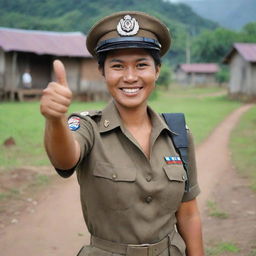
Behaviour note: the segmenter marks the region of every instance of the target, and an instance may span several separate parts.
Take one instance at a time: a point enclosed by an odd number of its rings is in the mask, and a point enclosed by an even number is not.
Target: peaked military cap
[[[93,26],[89,32],[86,43],[87,49],[93,56],[97,56],[99,53],[117,49],[134,48],[154,49],[159,51],[162,57],[169,49],[171,42],[170,34],[168,28],[158,19],[142,12],[129,11],[115,13],[102,19]]]

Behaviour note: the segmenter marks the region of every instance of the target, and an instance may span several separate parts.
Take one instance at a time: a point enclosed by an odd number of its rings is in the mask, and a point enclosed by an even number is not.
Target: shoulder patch
[[[73,116],[69,118],[68,123],[69,128],[71,131],[75,131],[79,129],[80,127],[80,118],[77,116]]]

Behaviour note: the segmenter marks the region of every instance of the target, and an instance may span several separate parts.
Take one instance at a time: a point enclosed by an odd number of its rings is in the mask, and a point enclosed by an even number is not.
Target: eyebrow
[[[111,62],[116,62],[123,63],[124,61],[123,60],[114,58],[115,59],[113,59],[109,62],[113,63]],[[149,59],[145,57],[144,58],[140,58],[135,61],[137,62],[142,61],[146,61]]]

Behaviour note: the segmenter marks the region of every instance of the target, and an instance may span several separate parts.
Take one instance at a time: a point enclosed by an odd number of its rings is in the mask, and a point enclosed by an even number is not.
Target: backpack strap
[[[183,113],[162,113],[162,115],[170,130],[175,132],[171,134],[171,138],[173,142],[174,146],[182,161],[184,169],[185,169],[186,173],[187,179],[185,183],[185,191],[188,192],[189,190],[189,185],[188,164],[188,139],[186,126],[185,117]]]

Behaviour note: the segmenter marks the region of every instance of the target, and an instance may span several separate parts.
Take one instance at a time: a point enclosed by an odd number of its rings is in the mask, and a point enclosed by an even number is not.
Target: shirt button
[[[146,179],[149,183],[152,179],[152,176],[150,175],[149,174],[146,178]]]
[[[151,202],[153,198],[151,196],[147,196],[145,200],[146,200],[147,203],[150,203]]]
[[[183,180],[187,179],[186,178],[183,174],[182,179]]]
[[[114,180],[117,178],[117,175],[114,173],[113,172],[112,177]]]

